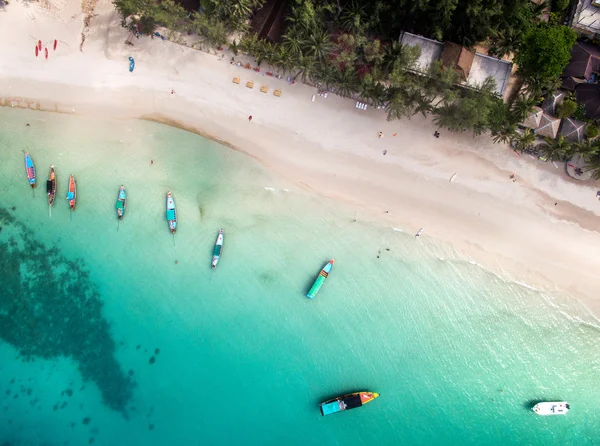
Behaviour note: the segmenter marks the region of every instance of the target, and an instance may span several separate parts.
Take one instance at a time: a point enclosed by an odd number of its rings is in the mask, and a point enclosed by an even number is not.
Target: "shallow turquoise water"
[[[377,444],[444,445],[552,444],[599,445],[600,324],[575,301],[557,293],[543,293],[503,280],[460,258],[450,249],[371,222],[361,213],[354,223],[354,210],[306,192],[268,173],[252,159],[193,134],[143,121],[100,121],[89,118],[7,109],[0,110],[0,267],[4,285],[0,290],[0,442],[16,445],[144,444],[345,445]],[[364,388],[381,393],[380,398],[362,408],[326,418],[319,415],[318,402],[335,395]],[[538,417],[529,409],[533,400],[567,399],[573,408],[565,417]],[[333,272],[314,302],[304,297],[318,271],[330,257],[337,258]],[[59,197],[49,217],[44,184],[50,164],[57,165]],[[173,191],[179,218],[177,236],[171,238],[164,215],[166,190]],[[23,150],[30,151],[41,181],[34,197],[25,177]],[[219,228],[225,228],[225,247],[219,268],[211,274],[210,257]],[[78,180],[78,208],[70,217],[65,197],[69,172]],[[117,226],[114,207],[120,183],[127,185],[128,203],[125,219]]]

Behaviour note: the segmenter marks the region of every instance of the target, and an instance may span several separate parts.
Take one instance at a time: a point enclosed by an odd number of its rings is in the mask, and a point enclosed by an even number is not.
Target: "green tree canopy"
[[[543,24],[531,28],[525,33],[515,56],[515,62],[519,65],[519,69],[522,74],[528,77],[533,77],[537,76],[546,79],[555,78],[561,74],[571,58],[571,50],[576,40],[576,33],[571,29],[564,26],[550,26]]]

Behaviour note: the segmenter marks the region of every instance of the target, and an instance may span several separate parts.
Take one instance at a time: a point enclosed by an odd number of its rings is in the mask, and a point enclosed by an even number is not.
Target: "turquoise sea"
[[[502,279],[459,256],[453,249],[379,224],[376,217],[305,191],[272,174],[249,157],[194,134],[145,121],[112,121],[23,110],[1,109],[0,120],[0,445],[506,445],[600,445],[600,323],[572,298],[555,292],[545,293]],[[362,408],[326,417],[319,415],[319,401],[358,389],[379,392],[382,396]],[[530,410],[534,401],[568,400],[572,410],[564,417],[539,417]],[[335,268],[314,302],[304,296],[321,267],[334,256]],[[59,193],[50,216],[44,190],[50,164],[56,165]],[[173,191],[179,218],[177,235],[171,237],[165,217],[165,193]],[[65,199],[68,174],[73,172],[79,185],[77,209],[71,216]],[[225,228],[225,248],[217,271],[209,269],[212,250],[219,228]],[[27,182],[22,152],[29,151],[37,168],[39,185],[34,195]],[[121,183],[127,187],[128,204],[124,220],[118,226],[114,206]]]

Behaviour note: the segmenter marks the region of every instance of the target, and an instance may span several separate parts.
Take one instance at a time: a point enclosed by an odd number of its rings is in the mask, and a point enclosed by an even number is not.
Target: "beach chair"
[[[261,86],[260,91],[264,93],[268,93],[268,87],[266,86]]]
[[[233,79],[233,83],[238,84],[240,84],[240,78],[238,77],[234,77]]]
[[[281,90],[276,89],[273,94],[278,97],[281,97],[282,92],[281,91]]]
[[[251,81],[248,81],[246,84],[247,87],[251,89],[253,89],[254,85],[255,84]]]

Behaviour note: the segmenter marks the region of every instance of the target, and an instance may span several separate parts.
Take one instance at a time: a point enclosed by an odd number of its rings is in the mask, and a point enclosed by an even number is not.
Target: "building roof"
[[[539,127],[541,118],[543,114],[543,112],[541,108],[537,107],[536,106],[530,114],[521,124],[521,126],[526,127],[532,129],[536,129]]]
[[[561,119],[543,113],[541,116],[540,122],[538,127],[535,131],[536,135],[543,136],[554,138],[557,136],[561,121]]]
[[[568,141],[572,143],[578,142],[583,139],[585,133],[585,129],[586,123],[581,121],[576,120],[572,118],[566,118],[562,120],[562,124],[560,130],[560,134]]]
[[[555,92],[547,95],[543,102],[541,107],[545,113],[551,115],[555,115],[556,111],[557,105],[563,102],[565,95],[566,97],[566,92],[559,90]]]
[[[576,87],[575,92],[577,102],[584,104],[586,117],[595,119],[600,117],[600,84],[582,83]]]
[[[432,63],[439,60],[443,49],[444,45],[440,42],[420,36],[406,32],[403,32],[400,38],[400,42],[405,45],[420,47],[421,51],[419,58],[413,68],[422,72],[427,72]]]
[[[471,68],[470,73],[467,79],[467,83],[472,86],[478,86],[482,85],[486,78],[490,77],[494,78],[496,85],[496,93],[502,96],[503,95],[510,78],[512,66],[510,62],[485,55],[480,53],[476,53]]]
[[[566,89],[564,90],[574,91],[578,85],[582,83],[586,83],[586,81],[582,79],[571,77],[567,77],[562,79],[561,88]]]
[[[572,26],[583,33],[590,35],[593,35],[600,32],[600,8],[594,5],[594,0],[579,0],[572,21]]]
[[[562,77],[574,77],[590,79],[592,72],[597,72],[600,68],[600,47],[588,42],[579,42],[571,49],[571,60],[563,72]]]
[[[480,86],[489,76],[493,77],[496,82],[496,94],[503,95],[511,75],[511,63],[506,61],[487,56],[479,53],[475,53],[470,67],[470,71],[468,77],[461,80],[471,86],[476,87]],[[400,38],[400,42],[405,45],[416,46],[420,47],[421,53],[413,69],[425,73],[433,62],[440,60],[445,46],[443,43],[407,32],[403,32]],[[452,43],[460,49],[462,47]],[[465,63],[464,59],[461,63]]]
[[[452,42],[445,42],[440,58],[441,63],[445,66],[453,68],[459,74],[461,81],[467,81],[469,76],[475,55],[475,50],[470,50],[463,46]]]

